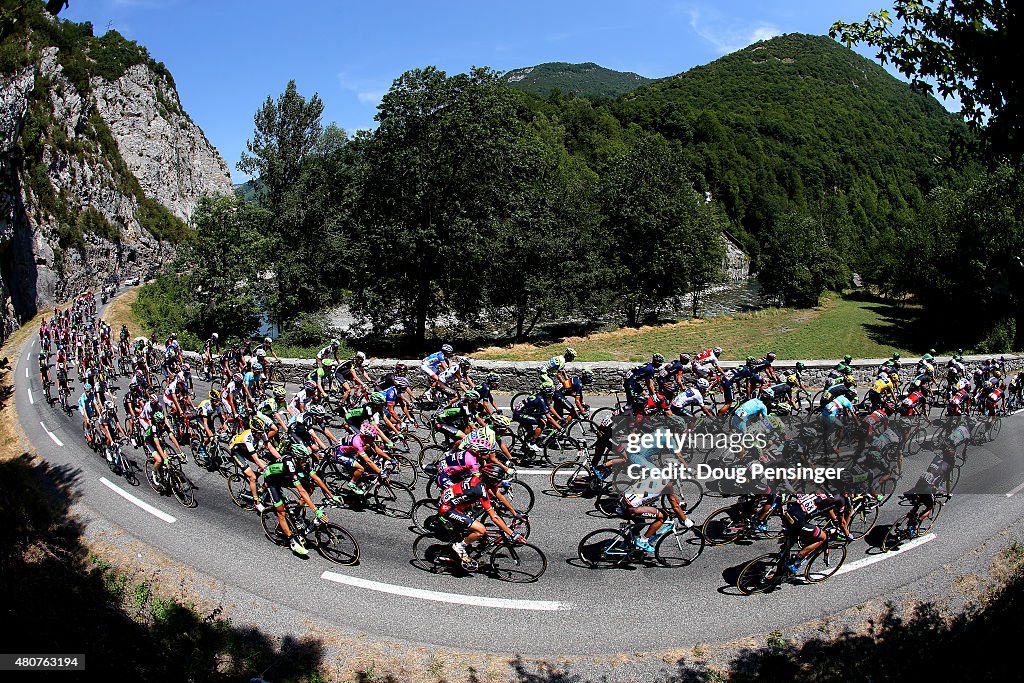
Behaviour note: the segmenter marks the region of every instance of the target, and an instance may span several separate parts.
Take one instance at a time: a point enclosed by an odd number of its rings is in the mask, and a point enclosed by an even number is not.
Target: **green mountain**
[[[558,90],[565,94],[572,94],[584,97],[618,97],[648,83],[653,80],[634,73],[620,72],[605,68],[591,62],[580,64],[554,62],[509,71],[503,77],[513,87],[545,98],[554,90]]]
[[[631,141],[630,129],[660,134],[677,145],[693,173],[697,190],[722,203],[739,237],[756,257],[761,236],[781,216],[792,213],[827,215],[843,233],[842,250],[853,264],[868,258],[878,239],[886,237],[907,213],[920,209],[928,192],[938,185],[954,182],[970,159],[953,156],[968,134],[965,124],[932,97],[915,91],[877,64],[825,36],[790,34],[753,44],[708,64],[642,86],[612,102],[599,103],[574,97],[531,99],[531,107],[564,130],[566,148],[601,174],[604,163]]]

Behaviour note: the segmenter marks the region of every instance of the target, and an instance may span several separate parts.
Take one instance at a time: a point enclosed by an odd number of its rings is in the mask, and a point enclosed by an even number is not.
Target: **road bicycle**
[[[735,584],[737,589],[744,595],[766,592],[777,589],[784,583],[793,582],[820,583],[827,580],[837,572],[847,557],[847,542],[838,540],[830,533],[827,541],[805,559],[799,571],[795,572],[788,566],[798,554],[793,550],[798,543],[798,536],[793,534],[784,535],[780,542],[779,551],[762,555],[751,560],[744,564],[737,577]]]
[[[912,503],[906,494],[899,497],[899,505],[911,508],[892,524],[883,538],[880,545],[881,550],[887,552],[896,549],[905,542],[929,533],[942,510],[944,504],[950,500],[950,494],[935,493],[933,499],[933,506],[927,518],[920,520],[922,503]]]
[[[637,563],[646,563],[652,559],[650,554],[637,546],[642,530],[650,523],[645,520],[623,520],[617,528],[605,528],[591,532],[582,538],[577,547],[577,556],[584,565],[597,569],[622,567]],[[702,554],[706,544],[703,536],[696,526],[688,527],[674,519],[665,522],[654,542],[653,560],[665,567],[681,567],[689,565]]]
[[[161,495],[172,494],[176,500],[186,508],[198,507],[195,498],[195,485],[182,470],[186,459],[184,455],[170,450],[164,447],[165,456],[163,465],[157,473],[152,472],[155,459],[151,454],[147,459],[146,463],[147,471],[147,479],[154,490]]]
[[[734,503],[714,511],[706,519],[701,528],[702,535],[709,546],[718,546],[746,540],[755,541],[781,538],[784,533],[782,519],[779,513],[782,502],[781,496],[768,494],[767,496],[759,495],[743,495]],[[769,508],[766,513],[763,508],[766,497],[770,497]]]
[[[115,440],[112,444],[107,446],[105,450],[106,461],[111,472],[119,476],[123,476],[128,483],[133,486],[138,486],[140,482],[136,473],[138,466],[134,461],[126,455],[121,447],[120,442]]]
[[[285,517],[292,536],[304,540],[307,548],[311,546],[325,559],[336,564],[352,566],[359,563],[360,549],[355,537],[344,527],[334,522],[323,522],[312,516],[310,509],[299,500],[290,500],[283,503]],[[289,539],[281,528],[276,508],[271,506],[261,513],[261,524],[268,539],[280,546],[289,546]],[[320,505],[320,510],[332,509],[327,505]]]
[[[347,485],[351,480],[350,474],[342,464],[332,459],[325,459],[326,463],[323,470],[318,473],[328,488],[344,498],[347,504],[354,509],[369,509],[390,518],[411,519],[413,507],[417,501],[411,486],[392,479],[396,466],[394,461],[385,461],[380,466],[380,473],[365,477],[358,483],[364,493],[353,492]]]
[[[420,534],[413,543],[413,565],[432,573],[480,572],[509,583],[534,583],[546,572],[548,562],[546,556],[540,548],[528,542],[515,542],[505,534],[500,532],[487,533],[481,540],[466,546],[466,552],[471,561],[467,566],[450,545],[462,539],[464,532],[456,530],[445,520],[435,517],[430,529]],[[514,520],[509,526],[514,533],[519,532],[520,522]]]

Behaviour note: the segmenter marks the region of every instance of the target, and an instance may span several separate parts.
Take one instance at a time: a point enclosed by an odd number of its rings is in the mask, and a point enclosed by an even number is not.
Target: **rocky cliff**
[[[46,15],[37,21],[37,29],[22,36],[26,65],[0,74],[0,275],[18,316],[25,317],[86,287],[95,287],[130,277],[149,278],[175,258],[175,245],[186,233],[188,220],[203,193],[231,193],[230,175],[223,159],[182,109],[171,75],[140,47],[116,34],[93,38],[91,26],[60,21]]]

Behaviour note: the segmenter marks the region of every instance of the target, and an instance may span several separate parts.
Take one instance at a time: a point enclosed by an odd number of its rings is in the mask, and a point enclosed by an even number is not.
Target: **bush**
[[[131,66],[147,63],[149,59],[148,52],[134,41],[125,38],[115,30],[110,30],[100,38],[92,41],[89,50],[89,55],[95,62],[93,73],[108,81],[117,81]]]
[[[103,214],[93,207],[88,206],[78,215],[77,226],[81,232],[94,234],[110,242],[119,243],[121,239],[121,231],[119,227],[112,224],[108,221]]]
[[[324,345],[332,336],[333,332],[325,317],[312,314],[301,314],[287,326],[284,333],[280,335],[278,342],[285,346],[308,347]]]
[[[1005,353],[1013,350],[1016,337],[1016,320],[1013,318],[1005,318],[994,325],[985,339],[979,345],[977,350],[981,353]]]
[[[177,274],[160,275],[155,281],[140,288],[138,296],[132,307],[132,313],[143,326],[154,331],[159,337],[164,338],[172,332],[181,334],[186,330],[187,324],[186,315],[187,301],[184,294],[187,290],[185,278]]]
[[[136,216],[143,228],[159,240],[164,240],[174,244],[179,244],[188,238],[191,232],[187,224],[176,217],[165,207],[157,201],[151,198],[142,196],[139,200],[139,206]]]
[[[18,40],[10,40],[0,45],[0,73],[11,73],[29,65],[32,60],[31,54],[25,46]]]

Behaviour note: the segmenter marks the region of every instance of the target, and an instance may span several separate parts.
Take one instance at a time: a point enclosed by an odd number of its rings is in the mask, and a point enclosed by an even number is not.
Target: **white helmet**
[[[707,391],[710,387],[710,383],[707,379],[703,378],[699,378],[696,382],[696,388],[702,393]]]

